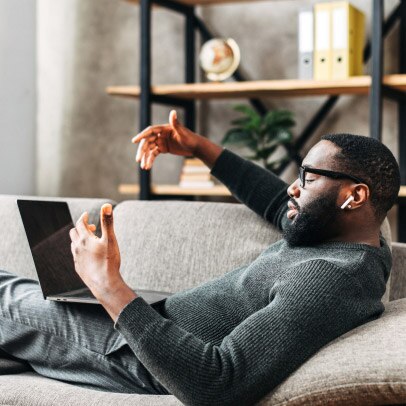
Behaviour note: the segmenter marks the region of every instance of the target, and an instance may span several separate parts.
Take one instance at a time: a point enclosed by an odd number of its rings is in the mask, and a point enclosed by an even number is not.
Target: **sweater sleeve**
[[[287,184],[270,171],[252,162],[241,157],[227,149],[225,147],[216,161],[210,173],[226,186],[237,199],[262,217],[273,224],[282,230],[287,221],[286,217],[288,197],[287,192]]]
[[[365,321],[367,317],[361,316],[358,287],[349,277],[334,265],[318,259],[292,269],[289,276],[277,283],[271,288],[268,305],[247,318],[217,345],[205,342],[161,316],[141,298],[137,298],[124,308],[114,327],[122,334],[137,357],[163,386],[186,405],[251,405],[258,401],[277,386],[305,361],[327,343]]]

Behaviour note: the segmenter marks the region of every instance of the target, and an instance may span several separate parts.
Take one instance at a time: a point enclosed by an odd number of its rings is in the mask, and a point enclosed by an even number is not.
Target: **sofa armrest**
[[[390,301],[399,299],[406,298],[406,243],[392,242],[392,251],[393,263],[391,275],[390,295],[389,297]]]
[[[406,298],[387,303],[384,313],[379,318],[366,323],[350,331],[331,342],[324,347],[301,366],[280,385],[260,402],[260,406],[278,405],[283,406],[316,405],[371,405],[406,404],[406,333]]]

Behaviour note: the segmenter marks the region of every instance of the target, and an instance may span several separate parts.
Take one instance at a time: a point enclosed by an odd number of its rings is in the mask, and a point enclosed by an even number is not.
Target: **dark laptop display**
[[[30,247],[44,297],[56,295],[65,292],[85,288],[86,286],[74,269],[74,263],[72,254],[70,250],[70,242],[69,230],[74,227],[67,203],[66,202],[30,201],[19,200],[17,201]]]

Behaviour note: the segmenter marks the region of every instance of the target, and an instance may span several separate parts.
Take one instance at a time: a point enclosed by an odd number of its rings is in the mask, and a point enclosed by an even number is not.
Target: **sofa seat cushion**
[[[34,373],[25,373],[16,375],[0,376],[0,405],[49,406],[109,406],[113,405],[128,406],[179,406],[183,404],[173,396],[122,394],[105,392],[84,388],[50,379],[42,377]]]
[[[367,323],[341,336],[324,347],[291,375],[278,387],[260,402],[261,406],[276,405],[280,406],[319,405],[363,405],[406,404],[406,298],[387,303],[385,311],[379,319]]]

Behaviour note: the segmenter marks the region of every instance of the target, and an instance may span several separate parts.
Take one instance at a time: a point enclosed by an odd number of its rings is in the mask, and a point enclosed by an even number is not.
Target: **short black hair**
[[[326,140],[333,143],[342,150],[335,155],[336,163],[341,171],[365,180],[370,188],[370,200],[375,212],[378,221],[382,221],[397,199],[400,187],[400,175],[399,166],[392,152],[383,144],[378,140],[365,136],[349,134],[329,134],[321,137],[322,140]]]

